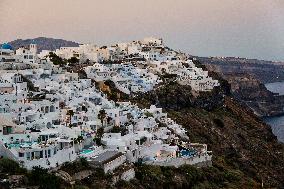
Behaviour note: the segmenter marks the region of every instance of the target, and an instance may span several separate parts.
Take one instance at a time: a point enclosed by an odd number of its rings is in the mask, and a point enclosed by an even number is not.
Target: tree
[[[109,125],[112,120],[112,118],[111,117],[107,117],[107,122]]]
[[[132,114],[129,112],[127,114],[127,118],[128,120],[132,120],[133,118]]]
[[[30,141],[30,135],[27,135],[28,140]]]
[[[63,182],[62,179],[61,179],[55,175],[50,173],[48,173],[48,170],[40,167],[33,167],[33,168],[27,175],[28,181],[30,185],[39,185],[39,188],[46,189],[53,189],[60,188],[61,183]]]
[[[98,145],[102,145],[101,141],[101,137],[102,137],[104,133],[104,129],[103,128],[99,128],[98,130],[97,128],[96,137],[92,140]]]
[[[50,52],[48,56],[49,57],[51,62],[55,65],[65,65],[66,64],[66,60],[60,57],[54,53],[52,52]]]
[[[0,171],[1,173],[16,174],[22,174],[26,172],[26,169],[20,167],[20,165],[16,162],[10,159],[6,158],[2,158],[1,160],[0,158]]]
[[[100,118],[102,126],[103,128],[104,119],[106,118],[107,114],[105,110],[103,109],[99,111],[98,118],[99,120]]]
[[[73,64],[79,63],[79,59],[75,57],[72,57],[66,61],[68,61],[68,63]]]
[[[27,83],[27,87],[29,91],[33,91],[36,92],[39,90],[34,86],[33,82],[26,77],[22,75],[21,75],[23,82],[26,82]]]
[[[77,72],[78,74],[80,79],[87,79],[88,77],[86,73],[83,69],[79,69]]]
[[[74,111],[71,109],[67,111],[67,115],[69,115],[70,123],[71,126],[71,120],[74,115]]]
[[[111,131],[111,133],[121,133],[121,128],[118,126],[114,126]]]
[[[79,144],[84,140],[83,136],[78,136],[78,137],[74,139],[74,143],[76,144],[80,143]]]
[[[65,103],[63,102],[59,102],[59,106],[61,110],[62,109],[65,107]]]
[[[153,114],[147,111],[143,114],[147,117],[154,117]]]
[[[102,137],[104,133],[104,129],[102,128],[101,128],[97,129],[97,131],[96,136],[100,138]]]

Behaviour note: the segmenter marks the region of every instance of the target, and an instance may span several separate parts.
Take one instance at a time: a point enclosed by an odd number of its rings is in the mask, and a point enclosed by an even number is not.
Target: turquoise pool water
[[[93,150],[89,149],[82,149],[84,150],[80,153],[83,154],[89,154],[93,152]]]
[[[6,145],[10,148],[20,148],[22,146],[31,146],[32,144],[32,142],[25,142],[23,143],[13,143]]]

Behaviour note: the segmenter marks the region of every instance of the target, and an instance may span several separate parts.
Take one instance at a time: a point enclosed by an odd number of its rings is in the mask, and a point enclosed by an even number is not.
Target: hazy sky
[[[235,56],[274,60],[284,60],[284,0],[0,0],[0,43],[10,41],[19,38],[32,38],[41,36],[66,39],[84,43],[95,43],[101,45],[140,39],[146,36],[155,36],[162,37],[168,45],[194,55],[207,56]]]

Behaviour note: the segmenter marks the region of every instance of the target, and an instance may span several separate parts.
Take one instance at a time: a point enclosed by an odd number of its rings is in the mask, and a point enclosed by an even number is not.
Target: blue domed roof
[[[12,49],[14,48],[10,45],[6,43],[4,43],[1,48],[4,49],[14,50]]]

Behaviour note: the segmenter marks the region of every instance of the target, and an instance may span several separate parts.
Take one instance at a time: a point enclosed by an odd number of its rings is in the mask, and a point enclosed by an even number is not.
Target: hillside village
[[[219,86],[219,82],[209,77],[208,72],[196,66],[190,58],[185,54],[171,49],[164,44],[163,40],[150,37],[142,40],[100,47],[90,44],[84,44],[77,47],[62,47],[54,51],[45,50],[38,52],[36,44],[30,44],[29,48],[14,49],[8,44],[3,44],[0,51],[0,156],[14,160],[27,169],[31,169],[36,166],[51,169],[56,169],[66,162],[76,161],[80,158],[85,158],[92,166],[102,168],[106,174],[123,167],[118,179],[129,180],[135,177],[133,163],[139,163],[153,165],[178,167],[185,164],[200,166],[211,166],[212,152],[207,150],[207,144],[191,143],[183,126],[178,124],[164,113],[162,109],[153,105],[147,108],[143,109],[129,102],[119,101],[115,102],[109,99],[107,94],[98,87],[100,82],[111,81],[120,92],[129,95],[133,95],[150,91],[164,82],[163,77],[170,76],[181,85],[188,85],[197,93],[201,91],[211,91],[214,87]],[[74,71],[75,66],[79,68]]]

